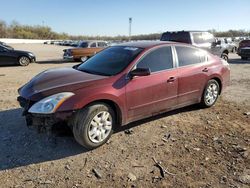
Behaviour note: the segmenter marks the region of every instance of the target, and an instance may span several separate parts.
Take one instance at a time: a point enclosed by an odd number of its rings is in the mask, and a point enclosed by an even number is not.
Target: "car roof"
[[[148,48],[160,45],[167,44],[177,44],[177,42],[165,41],[140,41],[138,42],[129,42],[118,44],[115,46],[120,46],[133,47],[144,48]]]
[[[167,31],[163,33],[165,33],[170,32],[168,33],[172,33],[185,32],[209,32],[209,31],[195,30],[181,30],[179,31]]]

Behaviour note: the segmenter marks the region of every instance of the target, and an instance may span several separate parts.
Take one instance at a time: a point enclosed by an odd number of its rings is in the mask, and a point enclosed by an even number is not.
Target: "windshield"
[[[92,74],[96,74],[109,76],[118,74],[119,73],[129,65],[132,60],[134,60],[143,49],[135,47],[115,46],[114,47],[110,47],[100,52],[79,66],[77,69],[81,71],[87,72]]]
[[[86,42],[82,42],[77,46],[80,47],[84,48],[88,47],[88,43]]]
[[[162,41],[172,41],[176,42],[191,43],[189,33],[185,32],[166,32],[165,34],[164,32],[161,38]]]

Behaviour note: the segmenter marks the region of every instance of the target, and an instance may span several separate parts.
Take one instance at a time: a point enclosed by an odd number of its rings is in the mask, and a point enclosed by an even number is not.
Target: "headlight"
[[[31,108],[27,111],[31,113],[46,114],[50,114],[55,112],[65,100],[69,98],[74,95],[74,93],[68,92],[62,92],[64,93],[59,93],[45,98],[39,101],[33,105],[32,104]]]

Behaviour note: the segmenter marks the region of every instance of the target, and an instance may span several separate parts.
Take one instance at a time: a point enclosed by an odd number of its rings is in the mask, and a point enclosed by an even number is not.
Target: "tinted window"
[[[84,48],[88,47],[88,43],[86,42],[81,42],[78,47],[80,47]]]
[[[172,54],[171,47],[163,47],[153,51],[148,54],[138,63],[136,67],[139,68],[150,68],[151,72],[155,72],[168,69],[173,68]]]
[[[104,42],[98,42],[98,47],[106,47],[108,45]]]
[[[137,56],[143,49],[139,48],[131,47],[113,46],[115,47],[110,47],[98,53],[94,56],[92,57],[84,63],[80,65],[77,69],[86,72],[94,74],[107,75],[115,75],[119,73],[130,64],[130,62],[136,58]]]
[[[172,41],[176,42],[191,43],[190,36],[191,35],[187,32],[166,32],[165,34],[164,32],[161,38],[162,41]]]
[[[194,48],[186,47],[184,47],[176,46],[176,50],[178,58],[179,66],[183,66],[195,64],[199,63],[204,62],[206,61],[207,57],[204,51],[199,50]]]
[[[215,40],[212,34],[211,34],[207,32],[195,32],[197,33],[192,33],[193,37],[193,39],[194,43],[198,44],[207,43],[211,43],[215,41]]]
[[[96,43],[95,42],[91,44],[90,47],[96,47]]]

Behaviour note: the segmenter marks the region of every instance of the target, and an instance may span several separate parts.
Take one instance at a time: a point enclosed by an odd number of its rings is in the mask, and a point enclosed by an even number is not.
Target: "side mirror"
[[[151,72],[149,68],[137,68],[133,70],[129,73],[130,78],[132,78],[136,76],[147,76],[151,74]]]

